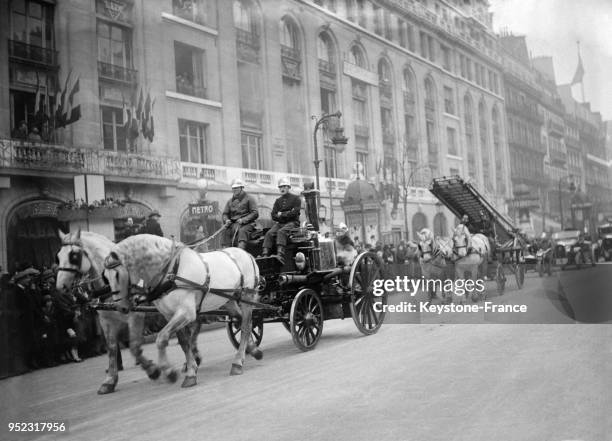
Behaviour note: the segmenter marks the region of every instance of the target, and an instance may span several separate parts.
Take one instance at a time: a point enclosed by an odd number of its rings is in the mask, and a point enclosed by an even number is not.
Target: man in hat
[[[226,228],[223,238],[223,247],[234,246],[237,239],[237,246],[242,249],[246,249],[246,244],[250,235],[253,231],[255,227],[254,222],[259,216],[256,200],[244,191],[245,184],[239,179],[234,179],[231,185],[233,196],[226,204],[222,216]]]
[[[36,369],[40,367],[41,348],[42,302],[33,282],[40,275],[40,271],[30,267],[16,273],[13,278],[13,282],[17,292],[17,303],[21,313],[20,326],[21,324],[21,334],[23,338],[23,349],[28,367],[32,369]]]
[[[141,234],[149,234],[156,235],[162,237],[164,236],[160,225],[159,220],[161,216],[157,210],[153,210],[149,215],[147,220],[139,232]]]
[[[276,222],[270,230],[265,235],[263,246],[263,256],[269,256],[271,249],[276,241],[277,247],[277,254],[282,263],[284,260],[285,248],[287,244],[287,239],[289,234],[292,229],[299,227],[299,220],[301,208],[301,197],[290,193],[291,186],[289,180],[285,178],[281,178],[278,183],[278,187],[281,195],[274,203],[272,211],[272,219]]]
[[[464,214],[459,224],[455,227],[453,237],[454,246],[455,252],[459,257],[463,257],[467,256],[470,252],[472,247],[471,240],[471,234],[468,228],[469,218],[468,214]]]

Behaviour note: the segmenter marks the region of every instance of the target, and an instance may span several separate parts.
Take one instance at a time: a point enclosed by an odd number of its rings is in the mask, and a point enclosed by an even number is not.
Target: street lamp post
[[[318,119],[314,115],[312,118],[316,120],[313,136],[314,146],[314,159],[316,188],[319,192],[317,195],[317,206],[320,207],[320,193],[319,170],[319,165],[321,161],[318,155],[318,150],[317,133],[319,129],[323,124],[327,125],[328,121],[332,118],[340,118],[343,114],[339,111],[332,114],[327,114]],[[341,153],[349,139],[345,137],[343,128],[338,124],[334,130],[334,134],[331,139],[333,145],[336,152]],[[333,167],[333,156],[328,175],[329,179],[330,209],[331,228],[333,228],[333,211],[332,178],[331,167]]]
[[[559,179],[558,183],[559,203],[561,222],[561,228],[563,231],[564,227],[563,205],[562,203],[562,191],[561,186],[563,181],[567,179],[571,179],[571,175],[567,175],[569,176],[563,176]],[[570,191],[574,191],[575,189],[575,185],[572,180],[571,182],[570,180]]]

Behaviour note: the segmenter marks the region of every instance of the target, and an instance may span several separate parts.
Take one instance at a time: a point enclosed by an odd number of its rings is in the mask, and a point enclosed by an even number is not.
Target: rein
[[[210,236],[206,238],[197,240],[197,241],[186,244],[187,247],[193,249],[200,245],[204,244],[211,240],[221,233],[222,231],[226,229],[225,225],[222,226],[222,227],[217,230]]]

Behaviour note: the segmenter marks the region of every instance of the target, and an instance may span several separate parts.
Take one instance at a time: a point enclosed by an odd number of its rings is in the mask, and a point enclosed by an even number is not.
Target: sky
[[[578,48],[576,42],[580,41],[580,49],[584,70],[584,100],[590,102],[592,111],[600,111],[604,120],[612,120],[612,0],[490,0],[493,23],[495,31],[507,30],[516,35],[526,35],[528,47],[533,56],[552,56],[557,84],[567,84],[571,82],[578,64]],[[577,83],[572,89],[574,98],[582,102],[581,86]]]

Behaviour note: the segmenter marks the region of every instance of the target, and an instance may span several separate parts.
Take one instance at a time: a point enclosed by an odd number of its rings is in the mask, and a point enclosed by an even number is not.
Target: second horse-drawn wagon
[[[472,234],[480,233],[488,238],[491,252],[488,268],[492,270],[491,274],[496,281],[498,293],[503,295],[507,280],[506,273],[508,272],[514,275],[519,289],[523,286],[525,274],[525,260],[526,242],[521,236],[518,229],[490,203],[480,194],[476,188],[458,176],[434,178],[430,187],[430,192],[455,215],[459,218],[468,215],[467,227]]]

